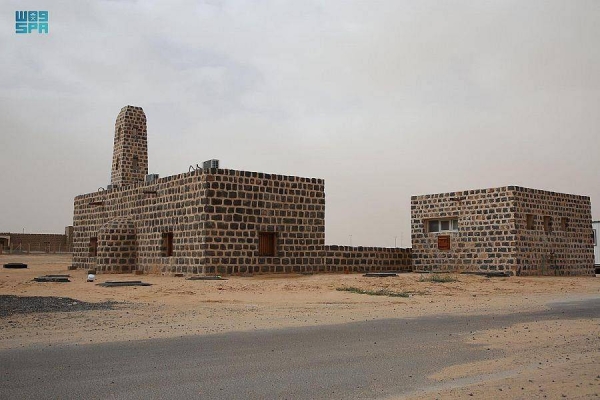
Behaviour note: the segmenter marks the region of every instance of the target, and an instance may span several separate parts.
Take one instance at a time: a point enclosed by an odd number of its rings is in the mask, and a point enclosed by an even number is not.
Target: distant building
[[[116,119],[111,180],[107,190],[76,196],[74,203],[74,265],[103,272],[130,272],[136,270],[165,273],[212,274],[359,271],[387,271],[410,269],[410,249],[365,247],[325,246],[325,193],[322,179],[223,169],[218,168],[218,160],[212,160],[185,173],[162,178],[148,174],[148,162],[146,117],[141,107],[125,106]]]
[[[412,263],[414,270],[442,271],[507,271],[522,275],[592,275],[594,271],[594,243],[592,238],[591,205],[589,197],[538,190],[514,186],[415,196],[411,197]]]

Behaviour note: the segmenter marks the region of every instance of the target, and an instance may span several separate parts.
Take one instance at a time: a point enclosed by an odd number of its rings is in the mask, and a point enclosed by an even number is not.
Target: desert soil
[[[0,255],[0,263],[23,262],[28,264],[28,269],[1,269],[0,274],[0,295],[64,297],[91,303],[117,302],[109,309],[93,309],[85,311],[21,313],[0,317],[0,349],[40,346],[70,345],[211,334],[223,332],[297,327],[391,318],[401,318],[431,315],[498,314],[546,309],[550,302],[600,298],[600,279],[588,277],[526,277],[490,278],[468,275],[455,275],[456,281],[444,283],[424,281],[421,274],[404,274],[390,278],[369,278],[356,274],[282,275],[234,277],[219,281],[192,281],[179,277],[151,275],[98,275],[95,283],[86,282],[86,271],[68,271],[71,255]],[[413,394],[411,398],[427,399],[432,398],[594,398],[600,395],[600,319],[582,319],[566,321],[541,321],[511,326],[498,330],[477,331],[465,338],[468,343],[502,349],[503,357],[490,361],[453,366],[430,376],[432,386],[425,391]],[[111,280],[141,280],[153,285],[136,287],[100,287],[95,284]],[[39,283],[31,279],[45,274],[71,274],[70,283]],[[350,288],[408,294],[408,297],[373,296],[337,290],[341,288]]]

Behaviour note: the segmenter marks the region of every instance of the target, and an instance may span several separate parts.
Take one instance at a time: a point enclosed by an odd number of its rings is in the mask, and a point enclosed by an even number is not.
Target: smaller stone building
[[[505,271],[523,275],[592,275],[594,271],[593,239],[590,197],[558,193],[515,186],[415,196],[411,197],[412,263],[414,270],[441,271]]]

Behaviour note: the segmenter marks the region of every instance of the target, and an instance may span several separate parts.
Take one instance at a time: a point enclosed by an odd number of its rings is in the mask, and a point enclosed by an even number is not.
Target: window
[[[440,222],[440,231],[446,231],[450,230],[450,221],[448,220],[443,220],[441,221]]]
[[[173,232],[167,232],[162,234],[162,247],[163,257],[171,257],[173,254]]]
[[[276,256],[276,233],[272,232],[259,232],[259,256],[269,256],[271,257]]]
[[[592,238],[593,236],[593,242],[594,246],[597,246],[597,230],[595,229],[593,229]]]
[[[568,229],[569,223],[569,219],[566,217],[562,217],[561,220],[561,230],[563,231],[567,231]]]
[[[543,218],[544,224],[544,231],[547,233],[551,233],[552,231],[552,217],[548,216],[544,216],[544,220]]]
[[[434,220],[427,220],[427,231],[431,233],[439,232],[458,231],[458,219],[438,219]]]
[[[439,221],[437,220],[430,220],[432,221],[428,221],[428,232],[439,232]]]
[[[526,229],[529,230],[534,230],[535,228],[535,216],[532,214],[527,214],[526,217]]]
[[[139,161],[138,156],[134,156],[133,158],[132,167],[133,171],[137,172],[139,167]]]
[[[97,237],[92,237],[90,238],[89,247],[89,256],[92,257],[96,257],[97,255],[98,241]]]

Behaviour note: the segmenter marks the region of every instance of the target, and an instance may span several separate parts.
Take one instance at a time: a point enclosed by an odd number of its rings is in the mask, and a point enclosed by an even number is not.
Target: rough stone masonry
[[[521,275],[594,275],[593,235],[591,220],[591,204],[590,197],[545,191],[514,186],[414,196],[411,200],[412,264],[414,270],[459,272],[504,271]]]
[[[411,270],[410,249],[332,246],[325,245],[325,193],[322,179],[223,169],[197,169],[190,172],[158,179],[146,179],[148,166],[146,116],[140,107],[126,106],[119,113],[115,126],[114,148],[110,186],[105,190],[77,196],[74,202],[74,229],[73,262],[77,267],[117,273],[138,270],[157,273],[224,274]]]

